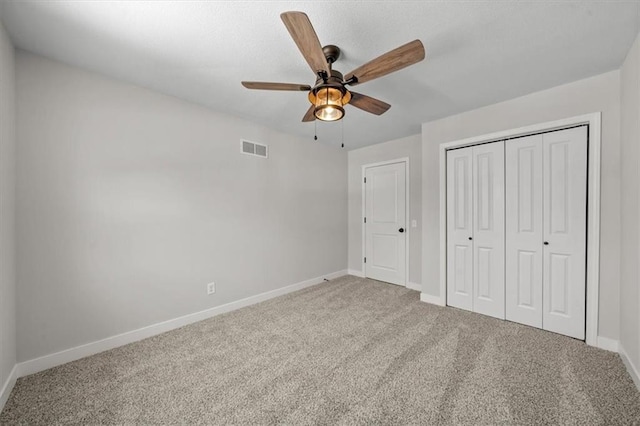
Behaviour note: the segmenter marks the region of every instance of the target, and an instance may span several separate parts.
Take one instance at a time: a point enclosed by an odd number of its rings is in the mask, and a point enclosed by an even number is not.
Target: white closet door
[[[542,278],[543,268],[543,190],[543,168],[542,161],[543,135],[535,135],[508,141],[505,146],[506,210],[506,300],[506,319],[531,326],[542,328],[543,324]]]
[[[505,319],[505,294],[504,221],[504,142],[500,141],[473,147],[473,270],[473,311],[498,318]]]
[[[587,128],[584,126],[566,130],[543,134],[543,195],[544,250],[543,263],[543,328],[579,339],[584,339],[585,331],[586,204],[587,140]]]
[[[473,306],[473,267],[472,238],[473,234],[472,223],[472,158],[473,148],[463,148],[447,151],[447,304],[461,309],[472,310]]]

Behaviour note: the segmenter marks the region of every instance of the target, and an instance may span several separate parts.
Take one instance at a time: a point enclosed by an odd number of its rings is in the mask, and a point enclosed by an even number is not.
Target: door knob
[[[404,228],[400,228],[399,231],[401,233],[405,232],[404,231]]]
[[[468,237],[468,240],[472,240],[472,237]]]
[[[549,242],[546,241],[542,244],[546,245],[549,245]]]

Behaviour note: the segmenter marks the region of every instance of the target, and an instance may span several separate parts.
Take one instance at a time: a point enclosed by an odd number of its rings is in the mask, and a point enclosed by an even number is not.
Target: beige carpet
[[[19,379],[0,418],[1,424],[294,424],[471,424],[475,425],[522,424],[640,424],[640,397],[618,355],[590,347],[571,338],[450,308],[442,308],[419,302],[419,293],[389,284],[352,277],[343,278],[179,329],[165,334]]]

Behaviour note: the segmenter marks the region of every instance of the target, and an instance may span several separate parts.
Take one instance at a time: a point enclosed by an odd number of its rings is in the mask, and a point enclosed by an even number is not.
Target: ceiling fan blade
[[[324,72],[330,76],[330,68],[328,64],[316,33],[307,15],[302,12],[292,11],[282,13],[281,18],[294,41],[312,70],[317,76],[319,72]]]
[[[315,110],[315,106],[313,105],[312,104],[303,117],[302,122],[310,122],[315,120],[315,116],[314,112]]]
[[[261,82],[241,81],[242,85],[246,88],[250,89],[271,90],[294,91],[307,91],[311,90],[311,86],[298,84],[284,83]]]
[[[416,63],[425,58],[425,52],[423,44],[420,40],[415,40],[382,55],[357,68],[345,76],[345,81],[355,77],[355,81],[349,84],[355,85],[378,78]]]
[[[351,99],[349,104],[365,111],[376,115],[380,115],[386,112],[391,106],[391,105],[379,100],[365,95],[350,91],[351,95]]]

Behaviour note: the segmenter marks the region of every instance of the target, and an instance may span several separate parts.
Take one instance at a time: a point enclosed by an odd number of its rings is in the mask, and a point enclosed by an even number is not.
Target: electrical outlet
[[[215,293],[215,284],[216,283],[212,282],[208,284],[207,285],[207,294],[210,295],[214,293]]]

